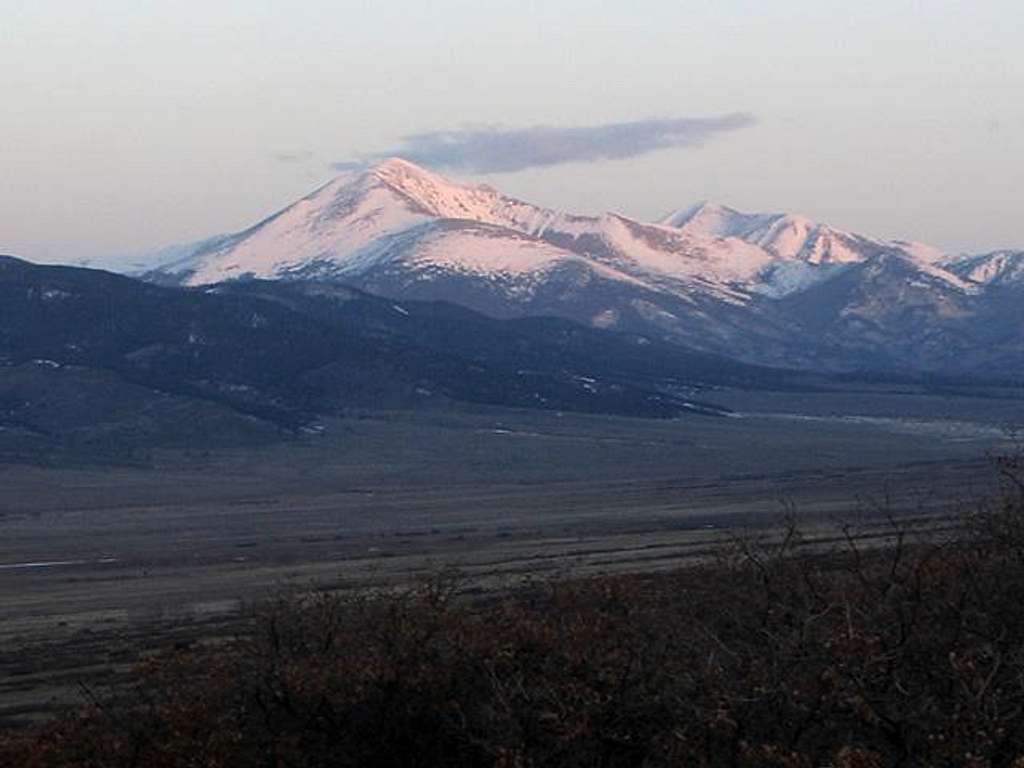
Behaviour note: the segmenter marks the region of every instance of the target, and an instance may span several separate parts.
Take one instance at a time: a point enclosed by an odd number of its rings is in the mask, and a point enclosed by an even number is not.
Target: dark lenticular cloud
[[[586,162],[633,157],[661,149],[699,145],[721,133],[752,125],[756,121],[750,114],[736,113],[714,117],[655,119],[587,126],[565,127],[540,126],[518,129],[500,127],[488,127],[413,134],[403,137],[403,144],[379,156],[396,155],[426,166],[482,173],[510,172],[571,162]],[[340,162],[336,167],[349,166]]]

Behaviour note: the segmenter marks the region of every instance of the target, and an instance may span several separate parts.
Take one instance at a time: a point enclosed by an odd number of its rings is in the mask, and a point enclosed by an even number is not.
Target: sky
[[[614,211],[647,220],[707,198],[744,210],[796,212],[865,234],[925,241],[955,252],[1024,246],[1024,45],[1024,4],[1016,1],[660,0],[419,0],[415,2],[164,0],[0,0],[0,251],[41,262],[118,258],[245,227],[300,197],[347,166],[395,153],[424,162],[458,179],[484,182],[531,202],[580,213]]]

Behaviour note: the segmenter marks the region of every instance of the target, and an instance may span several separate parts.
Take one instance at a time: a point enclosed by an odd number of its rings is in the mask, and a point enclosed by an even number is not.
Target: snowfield
[[[395,157],[363,171],[345,173],[247,230],[166,251],[167,261],[144,276],[159,282],[199,286],[246,278],[339,282],[396,299],[444,300],[500,317],[556,315],[601,328],[653,335],[704,350],[770,365],[840,369],[879,368],[973,373],[982,368],[998,374],[1024,367],[1024,320],[1017,291],[1024,290],[1024,251],[1006,251],[977,255],[951,255],[919,242],[881,239],[846,231],[795,214],[747,213],[709,202],[676,211],[652,223],[613,213],[586,217],[509,198],[490,186],[459,183]]]
[[[894,252],[914,263],[919,270],[964,292],[1006,270],[996,256],[959,274],[949,257],[924,244],[899,241],[887,242],[838,230],[800,216],[785,214],[748,214],[708,202],[668,215],[657,223],[645,223],[615,214],[592,217],[567,214],[506,197],[490,186],[460,184],[395,157],[365,171],[343,174],[287,208],[242,233],[214,238],[157,270],[179,275],[185,284],[202,285],[249,276],[270,279],[319,273],[354,278],[385,266],[505,279],[529,274],[539,278],[556,263],[572,263],[593,270],[609,280],[640,282],[655,290],[681,293],[710,292],[727,301],[741,301],[753,295],[779,297],[802,291],[839,273],[838,265],[863,262],[882,252]]]

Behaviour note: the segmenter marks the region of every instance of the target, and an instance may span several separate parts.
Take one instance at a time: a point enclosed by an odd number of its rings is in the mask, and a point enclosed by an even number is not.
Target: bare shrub
[[[140,666],[133,690],[31,731],[8,734],[0,740],[0,765],[35,767],[334,766],[749,766],[867,768],[886,766],[1024,766],[1024,495],[1018,458],[1001,465],[1009,480],[1004,496],[967,517],[959,536],[925,540],[894,520],[884,546],[868,546],[850,529],[829,548],[809,545],[795,525],[767,539],[736,539],[715,562],[666,574],[595,578],[534,585],[485,604],[458,598],[458,579],[447,573],[409,591],[286,598],[262,608],[253,633],[227,646],[178,650]]]

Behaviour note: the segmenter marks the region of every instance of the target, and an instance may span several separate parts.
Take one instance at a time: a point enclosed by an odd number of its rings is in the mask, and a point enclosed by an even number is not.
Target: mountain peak
[[[436,219],[468,221],[508,228],[519,233],[533,233],[553,212],[502,195],[499,191],[488,185],[465,183],[453,180],[401,158],[392,157],[371,168],[363,178],[371,180],[371,185],[385,188],[390,194],[398,196],[407,210],[417,215],[425,215]]]
[[[408,175],[412,176],[440,178],[438,175],[412,162],[397,156],[393,156],[382,160],[369,168],[369,173],[380,176]]]
[[[658,223],[664,225],[680,228],[684,226],[689,222],[702,217],[711,216],[718,216],[738,213],[737,211],[721,204],[708,200],[702,200],[690,206],[674,211],[661,218]]]
[[[707,237],[743,237],[753,230],[761,228],[780,218],[781,214],[747,214],[722,204],[709,201],[703,201],[697,204],[670,214],[662,219],[659,223],[685,231],[689,234]]]
[[[422,171],[426,170],[413,162],[399,156],[390,156],[377,163],[375,167],[379,168],[392,167],[402,167]]]
[[[1024,255],[996,253],[969,261],[949,258],[920,244],[877,239],[843,231],[800,215],[746,213],[714,201],[702,201],[653,224],[614,214],[583,216],[529,204],[485,186],[450,179],[396,156],[339,177],[249,229],[192,247],[150,277],[154,280],[199,285],[249,278],[340,282],[397,299],[451,300],[499,316],[555,315],[602,327],[684,340],[710,351],[737,353],[764,362],[789,364],[835,354],[831,336],[824,347],[819,327],[849,346],[849,355],[834,364],[861,365],[860,350],[875,342],[863,335],[866,326],[888,345],[878,354],[943,365],[945,339],[972,339],[974,318],[1004,317],[1011,323],[1019,314],[1016,291],[1024,282]],[[956,355],[970,351],[956,346]]]
[[[491,199],[497,196],[493,191],[459,183],[398,157],[391,157],[371,168],[367,175],[400,195],[409,204],[418,211],[442,218],[473,218],[472,211],[485,199]]]
[[[708,200],[703,200],[690,208],[693,215],[743,215],[738,210],[717,202]]]

